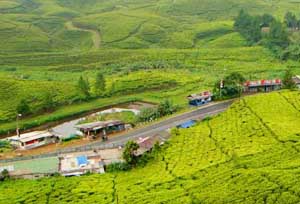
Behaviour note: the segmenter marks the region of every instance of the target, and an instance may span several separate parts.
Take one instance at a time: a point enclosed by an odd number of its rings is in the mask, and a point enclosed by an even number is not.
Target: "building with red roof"
[[[272,80],[262,80],[252,81],[248,81],[244,83],[244,92],[249,92],[253,93],[258,92],[268,92],[277,90],[281,89],[282,85],[282,81],[279,79],[274,79]]]

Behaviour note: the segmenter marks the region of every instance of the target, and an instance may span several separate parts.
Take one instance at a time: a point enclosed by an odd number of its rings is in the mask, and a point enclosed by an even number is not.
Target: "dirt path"
[[[75,31],[73,30],[79,31],[90,32],[92,34],[92,38],[94,46],[95,49],[99,49],[101,44],[101,36],[99,31],[85,28],[79,27],[74,25],[72,21],[69,21],[65,23],[65,25],[68,30],[71,30]]]

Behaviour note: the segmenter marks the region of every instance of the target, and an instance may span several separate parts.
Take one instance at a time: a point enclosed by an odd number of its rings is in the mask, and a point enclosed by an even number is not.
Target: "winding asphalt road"
[[[29,156],[10,159],[0,160],[0,163],[38,158],[56,156],[62,153],[76,152],[87,151],[95,149],[102,149],[115,148],[124,145],[128,141],[137,139],[141,137],[154,136],[160,133],[183,123],[189,120],[198,119],[203,119],[208,116],[212,116],[224,111],[231,105],[233,101],[224,101],[226,102],[212,103],[204,106],[192,111],[184,113],[150,125],[148,126],[133,130],[129,132],[121,134],[112,138],[105,142],[101,141],[98,141],[83,145],[74,147],[69,147],[52,152],[34,156]]]

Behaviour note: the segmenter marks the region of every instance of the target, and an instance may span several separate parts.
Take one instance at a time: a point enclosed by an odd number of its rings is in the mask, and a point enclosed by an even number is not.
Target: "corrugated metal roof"
[[[275,79],[271,80],[262,80],[252,81],[248,81],[244,83],[244,86],[249,87],[257,87],[261,86],[276,85],[281,85],[282,83],[283,82],[279,79]]]
[[[26,142],[42,138],[54,136],[53,134],[47,131],[35,131],[33,132],[22,134],[21,133],[20,137],[16,136],[11,137],[7,140],[15,141]]]
[[[122,121],[116,120],[110,120],[108,121],[100,121],[89,123],[77,125],[75,127],[79,129],[89,129],[91,130],[96,129],[100,129],[105,127],[117,125],[124,124]]]
[[[205,92],[194,94],[192,94],[187,97],[189,100],[205,99],[211,97],[212,95],[213,94],[209,91],[203,91]]]

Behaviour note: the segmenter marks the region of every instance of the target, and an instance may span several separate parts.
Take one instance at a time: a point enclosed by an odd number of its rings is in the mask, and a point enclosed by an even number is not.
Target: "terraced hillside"
[[[25,52],[23,51],[37,52],[84,50],[98,48],[101,39],[101,46],[105,48],[149,48],[154,47],[187,48],[197,47],[197,44],[193,43],[197,38],[203,27],[202,23],[209,22],[231,21],[238,11],[243,8],[253,13],[272,13],[279,17],[283,16],[287,10],[296,12],[299,7],[299,2],[282,0],[278,1],[250,0],[243,1],[235,0],[226,1],[222,0],[216,0],[212,1],[206,0],[180,0],[176,1],[170,0],[130,0],[125,2],[118,0],[102,1],[104,0],[90,0],[86,1],[80,0],[73,1],[69,0],[0,0],[0,13],[1,17],[0,24],[0,38],[2,43],[0,49],[1,52]],[[232,32],[231,28],[219,28],[221,32],[214,32],[218,35],[224,35]],[[69,25],[75,25],[73,28]],[[95,47],[95,38],[97,42]],[[74,29],[76,27],[80,29]]]
[[[75,178],[51,178],[34,181],[30,180],[8,181],[0,184],[0,203],[128,203],[276,203],[298,203],[300,195],[299,185],[300,145],[300,91],[290,92],[284,92],[265,94],[248,97],[236,102],[224,113],[205,121],[190,129],[174,131],[171,140],[153,161],[142,167],[127,172],[101,175],[93,175]]]
[[[72,104],[82,102],[76,86],[80,75],[87,77],[91,85],[91,96],[96,97],[93,85],[97,72],[103,72],[107,81],[107,89],[103,94],[106,98],[93,101],[93,105],[87,104],[82,107],[98,108],[110,100],[121,97],[122,101],[133,98],[155,102],[168,98],[180,105],[186,104],[185,98],[188,94],[209,89],[213,86],[216,80],[233,71],[240,71],[249,79],[281,77],[285,68],[293,68],[295,74],[300,74],[300,65],[298,61],[283,62],[277,59],[266,49],[258,45],[249,47],[247,41],[233,29],[233,17],[243,8],[253,14],[270,13],[281,19],[287,10],[296,12],[300,5],[296,1],[232,0],[228,1],[220,0],[209,1],[205,0],[130,0],[126,1],[116,0],[105,1],[101,0],[0,0],[0,129],[1,135],[15,128],[16,107],[24,99],[29,105],[32,113],[32,117],[21,122],[24,128],[33,126],[57,119],[77,114],[79,109],[63,108]],[[56,112],[44,114],[43,106],[49,97],[53,98]]]

